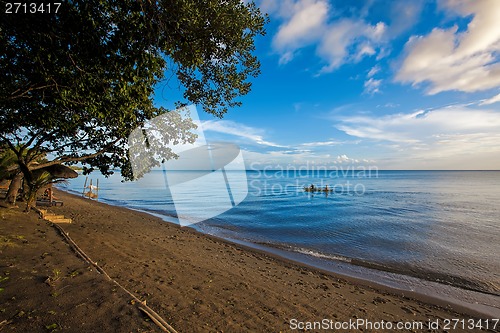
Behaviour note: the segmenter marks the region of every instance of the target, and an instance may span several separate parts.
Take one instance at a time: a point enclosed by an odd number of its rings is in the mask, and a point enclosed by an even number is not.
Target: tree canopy
[[[221,118],[230,108],[240,105],[239,97],[248,93],[251,87],[250,77],[258,76],[260,64],[254,54],[256,36],[264,34],[266,19],[254,4],[235,0],[74,0],[63,2],[56,13],[14,14],[1,14],[0,31],[0,143],[13,151],[18,158],[18,168],[29,182],[33,170],[52,164],[83,162],[87,173],[96,168],[106,175],[115,167],[121,168],[125,177],[131,177],[127,151],[126,139],[134,128],[142,126],[147,120],[167,112],[164,108],[155,106],[153,99],[154,87],[166,77],[175,76],[183,89],[184,100],[178,102],[198,104],[207,112]],[[169,134],[171,140],[181,142],[193,140],[187,126],[180,126],[176,132]],[[32,164],[41,155],[55,157],[43,164]]]

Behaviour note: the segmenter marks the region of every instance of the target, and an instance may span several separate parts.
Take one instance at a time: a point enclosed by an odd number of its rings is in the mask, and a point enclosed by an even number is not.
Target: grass
[[[72,278],[73,278],[79,275],[80,273],[76,270],[72,272],[68,275],[68,276]]]
[[[62,272],[58,269],[53,269],[52,271],[52,275],[48,276],[44,283],[46,283],[52,286],[53,286],[55,282],[56,282],[62,278]]]
[[[3,247],[9,247],[14,248],[12,247],[17,247],[20,245],[14,242],[13,243],[13,239],[7,236],[4,236],[0,241],[0,246]]]
[[[48,330],[52,332],[58,329],[59,325],[58,327],[58,324],[54,323],[53,324],[47,325],[44,327]]]
[[[0,239],[0,247],[11,247],[11,248],[20,246],[19,245],[19,242],[16,241],[20,241],[23,243],[27,243],[27,241],[23,235],[10,235],[8,236],[4,236],[1,238]]]
[[[0,283],[1,283],[9,279],[9,277],[7,276],[3,276],[5,277],[0,277]],[[4,291],[6,289],[1,287],[0,288],[0,293]]]
[[[56,281],[60,279],[61,277],[61,271],[58,269],[53,269],[53,274],[51,278],[52,281]]]

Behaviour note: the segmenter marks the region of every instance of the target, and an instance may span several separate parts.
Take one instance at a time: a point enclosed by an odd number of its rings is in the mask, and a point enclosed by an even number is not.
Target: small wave
[[[423,280],[434,282],[463,289],[496,296],[500,296],[500,289],[493,283],[482,281],[472,278],[468,278],[452,274],[426,270],[421,267],[414,267],[410,265],[400,263],[392,265],[365,261],[366,260],[352,259],[351,264],[376,270],[399,274],[410,276]]]
[[[263,243],[257,243],[265,246],[277,248],[283,250],[307,255],[312,257],[342,262],[361,267],[414,277],[423,280],[430,281],[463,289],[496,296],[500,296],[500,291],[497,284],[492,283],[488,283],[469,278],[460,277],[452,274],[448,274],[431,271],[427,271],[420,268],[418,269],[404,264],[392,265],[378,263],[331,254],[327,254],[304,248],[281,244]]]
[[[316,251],[309,249],[300,247],[296,247],[285,244],[280,244],[265,242],[257,242],[253,241],[254,243],[265,246],[282,250],[298,253],[319,258],[343,262],[347,263],[351,263],[352,259],[347,257],[331,254],[327,254]]]
[[[332,260],[340,261],[344,262],[351,263],[352,260],[349,258],[341,256],[333,255],[326,254],[308,249],[302,248],[292,248],[289,250],[291,250],[295,252],[312,256],[318,258],[322,258]]]

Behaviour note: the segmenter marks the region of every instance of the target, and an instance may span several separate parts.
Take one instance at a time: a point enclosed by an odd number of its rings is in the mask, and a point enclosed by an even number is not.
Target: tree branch
[[[24,97],[27,94],[32,91],[38,90],[55,87],[59,87],[58,86],[57,83],[53,84],[37,87],[31,87],[29,88],[25,91],[16,95],[15,95],[20,89],[17,90],[10,95],[6,100],[11,100]]]
[[[0,136],[4,142],[6,142],[9,147],[16,155],[16,157],[19,153],[19,151],[16,147],[8,138],[3,135],[0,135]]]
[[[44,168],[50,166],[60,164],[67,162],[77,162],[82,161],[96,157],[107,152],[110,147],[114,145],[119,141],[122,140],[119,138],[111,142],[102,149],[92,154],[81,156],[80,157],[62,156],[52,161],[51,161],[31,167],[30,170],[35,170]]]

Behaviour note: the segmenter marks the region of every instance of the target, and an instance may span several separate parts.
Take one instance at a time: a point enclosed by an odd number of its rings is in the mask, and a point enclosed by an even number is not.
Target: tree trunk
[[[26,201],[26,205],[25,212],[29,212],[33,206],[34,202],[35,203],[38,191],[39,190],[35,189],[30,188],[28,191],[28,196]]]
[[[23,175],[20,171],[19,173],[15,175],[10,184],[9,187],[6,198],[5,200],[10,204],[15,205],[16,203],[17,197],[19,193],[19,190],[21,187]]]

